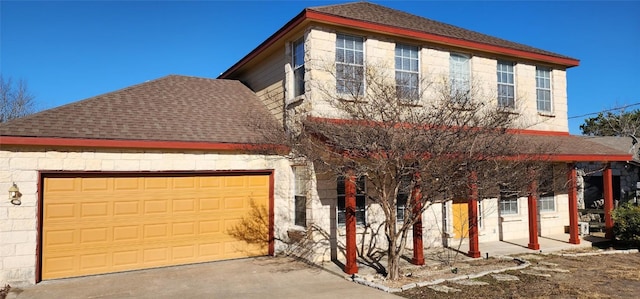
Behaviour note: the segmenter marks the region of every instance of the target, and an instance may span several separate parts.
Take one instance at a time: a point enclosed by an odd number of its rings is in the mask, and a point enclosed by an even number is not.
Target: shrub
[[[640,242],[640,206],[636,206],[630,203],[627,203],[617,208],[613,211],[612,215],[614,222],[614,233],[617,239],[623,241],[636,242]]]

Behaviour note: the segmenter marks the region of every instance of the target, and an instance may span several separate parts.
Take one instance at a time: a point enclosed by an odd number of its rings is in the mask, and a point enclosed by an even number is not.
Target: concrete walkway
[[[325,269],[309,266],[293,259],[282,257],[260,257],[255,258],[216,262],[193,265],[181,266],[75,278],[46,281],[22,289],[12,288],[6,299],[39,299],[62,298],[68,299],[145,298],[153,299],[170,298],[241,298],[245,299],[290,298],[402,298],[395,295],[347,281],[342,273],[333,273]]]

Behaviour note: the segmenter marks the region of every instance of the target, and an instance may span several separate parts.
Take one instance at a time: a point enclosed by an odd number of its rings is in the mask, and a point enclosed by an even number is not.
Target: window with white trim
[[[451,100],[457,102],[466,102],[468,99],[470,91],[470,57],[466,55],[455,53],[450,53],[450,75],[449,73],[451,88]]]
[[[539,112],[550,113],[552,112],[552,104],[551,81],[551,70],[548,68],[536,67],[536,89],[537,105],[537,109]]]
[[[538,210],[541,212],[555,212],[556,210],[555,204],[554,181],[554,168],[551,164],[541,170],[540,175],[541,173],[538,189],[539,193],[538,198]]]
[[[366,177],[361,176],[356,179],[356,208],[355,212],[356,220],[356,224],[361,225],[365,225],[365,211],[366,189]],[[337,182],[337,215],[338,225],[345,225],[346,217],[346,211],[345,200],[346,194],[345,183],[346,177],[338,177]]]
[[[553,192],[547,192],[539,195],[538,202],[538,208],[540,212],[555,212],[555,197]]]
[[[519,213],[518,204],[518,192],[511,191],[501,186],[500,196],[499,203],[499,211],[500,215],[514,215]]]
[[[295,207],[294,220],[295,225],[306,227],[307,205],[307,198],[306,193],[308,181],[307,169],[303,166],[293,166],[294,180],[294,203]]]
[[[341,34],[337,34],[336,43],[336,89],[338,93],[354,95],[364,95],[364,38],[360,37]]]
[[[515,92],[514,69],[514,63],[505,61],[498,61],[497,66],[497,80],[498,106],[504,108],[515,108]]]
[[[298,96],[305,93],[305,86],[304,77],[305,73],[304,58],[304,37],[303,37],[293,42],[292,47],[292,60],[294,81],[294,96]]]
[[[395,66],[396,90],[398,98],[414,102],[418,100],[419,94],[419,60],[418,56],[419,50],[417,46],[413,46],[398,44],[396,44],[395,51]]]

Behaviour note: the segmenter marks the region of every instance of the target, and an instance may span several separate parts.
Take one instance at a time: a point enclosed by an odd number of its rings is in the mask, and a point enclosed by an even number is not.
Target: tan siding
[[[235,78],[243,82],[256,93],[274,116],[280,121],[283,119],[284,103],[284,92],[285,66],[286,62],[284,48],[280,51],[277,51],[256,65],[252,67],[250,72],[242,74]]]

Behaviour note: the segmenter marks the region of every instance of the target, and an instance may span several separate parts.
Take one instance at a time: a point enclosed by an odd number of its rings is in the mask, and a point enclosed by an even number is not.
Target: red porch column
[[[356,209],[356,179],[351,170],[345,178],[345,214],[346,236],[346,262],[344,272],[348,274],[354,274],[358,272],[356,246],[356,217],[355,213]]]
[[[613,228],[613,221],[612,217],[613,203],[612,173],[611,164],[608,162],[603,171],[604,203],[605,230],[605,238],[610,239],[614,239]]]
[[[422,212],[421,214],[422,202],[421,204],[422,195],[420,185],[420,179],[419,174],[416,174],[416,183],[412,191],[413,208],[412,215],[418,215],[415,222],[413,226],[413,253],[412,264],[419,265],[424,265],[424,253],[422,235]]]
[[[528,248],[534,250],[539,250],[540,246],[538,242],[538,228],[537,197],[538,197],[537,193],[538,183],[535,177],[536,173],[532,172],[532,180],[529,184],[528,205],[528,212],[529,234],[529,239]]]
[[[469,175],[469,198],[468,203],[469,243],[469,249],[468,256],[474,258],[478,258],[482,255],[479,250],[479,245],[477,220],[478,209],[477,211],[478,199],[477,174],[474,170]]]
[[[569,243],[574,244],[580,244],[578,221],[577,196],[577,175],[574,163],[568,163],[568,187],[569,221],[569,226],[570,236]]]

